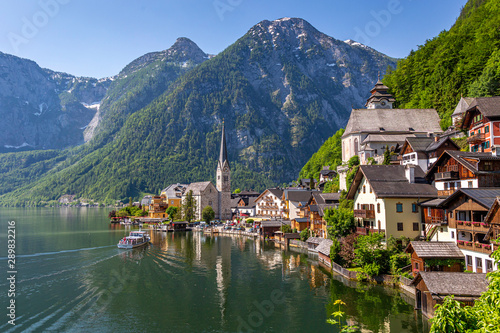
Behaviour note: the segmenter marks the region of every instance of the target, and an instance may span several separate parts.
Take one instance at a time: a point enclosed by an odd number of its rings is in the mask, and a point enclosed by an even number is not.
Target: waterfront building
[[[411,241],[404,252],[410,254],[413,277],[416,277],[420,271],[435,271],[458,272],[463,272],[464,255],[460,250],[455,242],[437,242]],[[439,260],[451,260],[454,262],[451,265],[439,264]]]
[[[421,225],[421,216],[418,203],[437,197],[437,191],[433,186],[425,182],[423,170],[418,166],[410,165],[361,165],[355,175],[346,199],[354,201],[354,216],[357,222],[357,233],[363,235],[374,232],[384,232],[386,240],[391,235],[397,238],[403,236],[414,239],[423,235],[423,229]]]
[[[182,200],[182,196],[188,186],[187,184],[182,184],[178,183],[176,184],[172,184],[167,187],[161,191],[161,196],[164,197],[168,207],[172,206],[180,208],[181,206]]]
[[[443,303],[445,296],[454,295],[454,299],[466,305],[472,306],[482,293],[486,291],[488,287],[488,283],[486,274],[473,274],[461,272],[419,272],[416,278],[412,281],[411,285],[415,287],[415,308],[421,310],[423,315],[429,318],[434,317],[435,305]]]
[[[448,227],[450,236],[457,244],[465,256],[466,266],[467,270],[478,273],[493,271],[499,269],[490,256],[494,249],[495,244],[492,239],[493,235],[493,230],[497,229],[496,210],[492,208],[497,199],[500,194],[500,188],[460,188],[441,203],[441,207],[447,211]],[[490,210],[489,219],[486,218]],[[491,226],[495,224],[495,229]]]
[[[285,204],[282,199],[283,194],[283,190],[278,188],[271,188],[267,189],[258,196],[255,201],[256,207],[256,216],[264,218],[280,218],[284,217]]]

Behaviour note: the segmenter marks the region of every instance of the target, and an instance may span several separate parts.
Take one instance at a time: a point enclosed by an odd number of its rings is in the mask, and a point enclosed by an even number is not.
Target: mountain
[[[66,194],[103,201],[139,196],[145,192],[154,193],[170,183],[214,180],[222,120],[226,123],[227,146],[232,169],[232,184],[234,188],[252,188],[258,190],[294,179],[299,170],[325,140],[346,124],[352,106],[360,107],[364,104],[379,72],[383,74],[388,66],[395,66],[395,60],[359,43],[337,40],[318,31],[307,22],[297,18],[285,18],[274,21],[263,21],[251,28],[244,36],[218,55],[208,60],[206,55],[201,55],[201,62],[172,82],[167,75],[161,80],[153,73],[163,56],[158,54],[147,55],[133,62],[120,73],[122,79],[113,82],[101,104],[98,124],[92,132],[92,138],[86,145],[76,148],[68,160],[47,172],[40,180],[0,197],[0,203],[7,204],[29,201],[35,202],[52,200]],[[177,63],[176,71],[184,66],[183,60],[176,59],[162,64]],[[147,82],[158,82],[155,89]]]
[[[436,108],[442,119],[443,130],[451,124],[451,115],[461,96],[478,97],[500,95],[500,29],[500,3],[495,0],[469,0],[462,10],[455,24],[447,31],[443,31],[436,37],[428,41],[416,51],[412,51],[407,58],[400,60],[396,69],[385,76],[383,81],[390,89],[396,99],[397,106],[404,108]]]
[[[35,62],[6,54],[0,52],[0,116],[3,120],[0,125],[0,152],[33,149],[63,148],[83,143],[83,130],[93,117],[96,112],[97,107],[96,103],[104,97],[111,80],[107,79],[98,80],[91,78],[76,77],[71,75],[40,68]]]
[[[149,53],[133,61],[122,70],[113,80],[106,95],[102,101],[100,108],[85,131],[85,141],[89,141],[101,132],[101,139],[106,141],[111,138],[114,133],[121,128],[130,114],[144,107],[166,91],[169,86],[178,78],[196,66],[207,60],[210,56],[202,51],[196,44],[187,38],[179,38],[169,49],[159,52]]]

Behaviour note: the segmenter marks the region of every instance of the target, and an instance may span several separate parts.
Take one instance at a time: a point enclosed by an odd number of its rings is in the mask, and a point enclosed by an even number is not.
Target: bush
[[[292,232],[291,226],[287,224],[285,224],[280,227],[280,231],[282,231],[284,233],[288,233]]]
[[[345,267],[350,267],[354,264],[355,255],[354,251],[358,236],[357,234],[353,233],[341,239],[340,244],[341,242],[341,250],[339,254],[342,262]]]
[[[373,262],[363,266],[362,271],[364,273],[370,277],[373,277],[379,275],[381,271],[381,266],[378,264],[374,262]]]
[[[325,212],[324,219],[331,228],[328,228],[328,234],[330,239],[334,239],[345,236],[349,235],[353,230],[355,226],[354,217],[353,211],[349,209],[345,208],[335,208],[333,209],[326,209]]]
[[[300,239],[304,242],[309,238],[310,232],[309,228],[307,228],[303,230],[300,233]]]
[[[250,219],[252,218],[246,220],[247,225],[248,224],[253,224],[254,223],[254,219]]]
[[[343,262],[341,257],[340,254],[341,248],[341,244],[337,239],[333,239],[333,244],[331,245],[330,252],[330,259],[334,262],[342,266],[343,266]]]
[[[393,254],[390,258],[390,268],[391,274],[397,275],[401,274],[401,269],[407,266],[411,263],[410,256],[409,254],[405,253],[399,253],[397,254]]]

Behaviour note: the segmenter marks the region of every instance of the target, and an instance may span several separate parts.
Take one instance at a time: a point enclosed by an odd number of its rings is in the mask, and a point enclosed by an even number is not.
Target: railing
[[[480,142],[485,140],[485,133],[478,133],[476,134],[471,136],[467,138],[467,142],[470,143]]]
[[[491,244],[478,243],[476,242],[464,241],[458,240],[457,243],[458,247],[466,250],[483,253],[487,254],[491,254],[493,250],[492,251],[493,248]]]
[[[474,231],[483,232],[487,232],[491,226],[487,223],[483,222],[469,221],[465,221],[457,220],[456,222],[457,226],[455,227],[460,230]]]
[[[457,171],[447,171],[445,172],[441,172],[435,173],[435,179],[436,181],[441,180],[455,180],[459,178],[459,175]]]
[[[372,228],[364,227],[356,227],[356,233],[360,235],[367,235],[371,233],[385,233],[385,230],[383,229],[380,230]]]
[[[449,196],[455,192],[454,188],[453,190],[438,190],[438,196],[442,197],[443,196]]]
[[[332,270],[350,279],[356,279],[357,277],[357,272],[351,271],[348,270],[343,267],[332,261],[331,264]]]
[[[399,279],[401,283],[407,286],[409,286],[413,280],[407,278],[403,276],[400,276]]]
[[[374,210],[360,209],[358,210],[354,210],[354,217],[362,218],[373,219],[375,218],[375,212]]]

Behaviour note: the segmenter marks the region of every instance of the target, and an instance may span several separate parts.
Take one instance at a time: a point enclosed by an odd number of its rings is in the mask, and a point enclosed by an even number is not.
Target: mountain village
[[[223,123],[219,158],[216,171],[216,185],[209,182],[169,185],[157,196],[146,196],[139,202],[133,203],[147,211],[149,221],[168,221],[167,207],[174,206],[180,210],[188,195],[195,199],[195,220],[202,220],[202,210],[208,206],[212,207],[216,222],[232,222],[233,229],[245,230],[246,221],[252,222],[251,229],[262,238],[272,240],[284,246],[303,247],[318,253],[319,260],[326,266],[350,279],[357,279],[357,273],[346,269],[331,260],[332,237],[328,230],[335,227],[324,218],[328,211],[337,209],[342,200],[351,200],[353,204],[354,228],[350,231],[357,236],[380,234],[385,245],[392,238],[410,240],[404,250],[410,258],[411,263],[403,268],[411,278],[400,277],[400,286],[415,296],[415,307],[428,317],[433,317],[435,304],[439,304],[445,296],[452,295],[465,304],[472,304],[487,287],[486,273],[498,270],[497,265],[489,255],[500,247],[496,241],[500,235],[500,162],[496,149],[500,144],[500,97],[461,98],[452,116],[454,124],[444,133],[439,126],[440,119],[435,109],[393,109],[394,97],[388,92],[389,88],[379,80],[373,88],[364,109],[353,109],[342,139],[342,165],[335,170],[325,165],[318,179],[303,179],[285,188],[269,188],[261,193],[250,191],[231,193],[231,174]],[[337,178],[344,193],[323,193],[325,184]],[[349,162],[359,158],[359,165],[349,181]],[[462,137],[467,141],[468,150],[463,152],[453,139]],[[299,240],[305,229],[306,237],[305,243]]]

